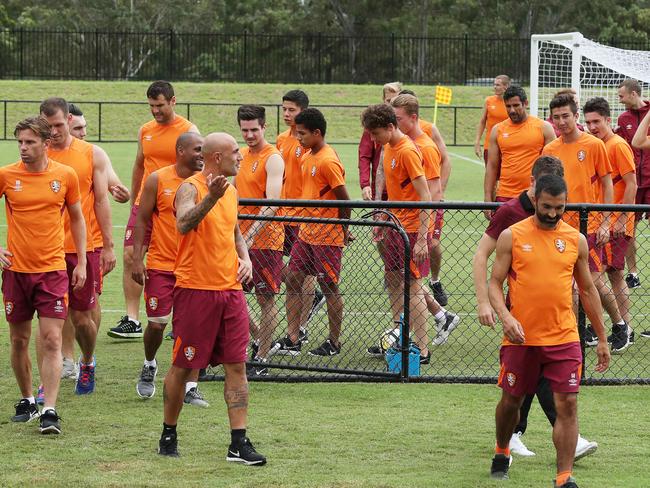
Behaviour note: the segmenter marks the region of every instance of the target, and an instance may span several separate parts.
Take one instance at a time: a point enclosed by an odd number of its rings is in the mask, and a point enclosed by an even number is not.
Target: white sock
[[[195,388],[199,385],[195,382],[187,382],[186,385],[186,393],[189,392],[190,389]]]
[[[29,396],[31,397],[24,397],[24,399],[28,400],[30,404],[35,404],[35,397],[33,396]]]
[[[135,323],[136,325],[140,325],[140,321],[135,318],[129,316],[128,319]]]
[[[435,314],[434,318],[435,316],[436,321],[440,321],[439,322],[445,319],[445,309],[441,308],[439,312]]]
[[[625,325],[625,321],[623,320],[622,320],[615,325]]]
[[[46,411],[51,410],[55,412],[55,407],[53,406],[44,406],[42,409],[41,414],[44,414]]]
[[[157,364],[155,357],[152,361],[144,360],[144,365],[148,367],[154,367],[154,369],[157,365]]]
[[[435,279],[430,279],[430,283],[432,284],[436,284],[439,283],[440,280],[439,279],[433,280]]]

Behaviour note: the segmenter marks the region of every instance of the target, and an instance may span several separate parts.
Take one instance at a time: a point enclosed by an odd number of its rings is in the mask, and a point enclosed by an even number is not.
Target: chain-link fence
[[[272,294],[273,308],[253,291],[247,293],[254,340],[251,344],[250,378],[257,380],[304,381],[410,381],[494,383],[499,370],[499,352],[502,336],[500,323],[493,329],[479,324],[472,275],[472,257],[487,226],[485,210],[495,209],[497,204],[444,202],[436,203],[351,202],[242,200],[244,205],[289,205],[335,209],[343,206],[352,212],[347,228],[352,237],[341,252],[339,277],[334,288],[342,298],[332,297],[327,275],[336,267],[338,257],[299,248],[301,244],[296,241],[275,272],[266,272],[278,292]],[[594,348],[586,346],[584,382],[597,384],[650,383],[650,339],[641,336],[642,331],[650,331],[648,316],[650,297],[645,271],[650,263],[648,222],[642,219],[636,231],[636,259],[642,286],[630,288],[625,279],[626,271],[603,273],[601,278],[608,286],[610,296],[634,331],[634,341],[612,356],[610,368],[603,374],[595,372],[596,356]],[[402,207],[431,209],[435,221],[444,210],[444,222],[439,241],[429,239],[429,247],[441,250],[439,279],[447,299],[431,287],[428,277],[419,281],[407,245],[407,236],[392,218],[377,222],[380,207],[392,214]],[[242,215],[242,219],[262,220],[311,226],[311,238],[328,242],[342,231],[339,220],[285,216],[265,217]],[[579,212],[584,233],[589,221],[604,211],[650,211],[650,206],[571,206],[567,209]],[[626,239],[619,239],[600,249],[599,260],[605,261],[608,255],[624,260],[617,248]],[[446,318],[438,322],[434,316],[438,308],[425,295],[436,296],[448,313]],[[419,282],[425,286],[409,304],[406,291]],[[318,274],[317,280],[308,277],[297,285],[291,272]],[[209,368],[204,379],[221,378],[222,368]],[[579,317],[581,339],[585,340],[585,317],[581,310]],[[607,333],[612,334],[612,321],[604,311]],[[258,274],[264,274],[265,261],[257,260]],[[420,364],[418,352],[426,358],[426,348],[432,356]],[[416,320],[426,316],[424,329]],[[283,342],[288,335],[293,338],[288,347]],[[629,296],[629,302],[621,301],[623,292]],[[407,263],[411,273],[401,273]],[[410,337],[411,342],[401,341],[401,337]],[[300,347],[290,350],[299,341]]]

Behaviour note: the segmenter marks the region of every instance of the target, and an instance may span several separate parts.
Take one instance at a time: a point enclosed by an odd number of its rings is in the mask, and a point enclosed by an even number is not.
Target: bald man
[[[177,190],[175,200],[177,227],[180,234],[174,272],[176,279],[173,301],[173,327],[175,338],[171,367],[164,380],[164,419],[163,430],[159,443],[159,454],[169,456],[178,456],[176,425],[183,403],[185,391],[184,386],[193,370],[222,363],[225,372],[224,391],[231,431],[231,442],[226,457],[227,461],[238,462],[248,465],[261,465],[266,463],[266,458],[257,452],[246,435],[248,404],[248,386],[245,367],[249,337],[249,322],[247,306],[241,283],[252,280],[252,266],[246,245],[237,223],[238,211],[237,191],[226,179],[237,175],[242,158],[238,145],[233,137],[224,133],[212,133],[205,137],[202,149],[205,169],[184,181]]]

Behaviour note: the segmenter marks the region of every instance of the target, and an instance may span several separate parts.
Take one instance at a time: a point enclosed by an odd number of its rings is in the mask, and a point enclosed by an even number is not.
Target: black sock
[[[236,444],[242,441],[245,437],[246,433],[246,429],[235,429],[231,430],[231,444]]]
[[[176,433],[176,425],[170,425],[163,423],[163,435],[177,434]]]

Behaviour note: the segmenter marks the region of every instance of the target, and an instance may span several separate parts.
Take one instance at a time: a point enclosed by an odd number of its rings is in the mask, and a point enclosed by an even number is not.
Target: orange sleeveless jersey
[[[430,138],[432,139],[433,135],[433,123],[425,120],[421,118],[419,118],[419,126],[422,131]]]
[[[568,203],[600,203],[600,178],[605,175],[610,174],[612,170],[605,145],[601,140],[589,134],[582,132],[579,139],[572,143],[565,144],[562,136],[545,146],[543,154],[553,155],[561,160],[563,164],[568,191]],[[576,212],[565,212],[564,220],[575,228],[579,230],[579,220]],[[588,233],[595,233],[600,224],[600,217],[589,218]]]
[[[176,258],[179,238],[176,226],[176,220],[174,212],[174,200],[176,192],[184,179],[178,176],[175,164],[153,172],[158,177],[155,208],[152,217],[152,228],[151,239],[148,249],[146,259],[147,269],[151,269],[163,271],[173,271]]]
[[[7,248],[13,255],[10,259],[12,263],[11,270],[16,272],[31,273],[39,273],[66,269],[64,254],[64,219],[63,214],[66,206],[80,201],[80,195],[78,179],[73,169],[48,158],[48,166],[45,171],[38,173],[27,172],[22,161],[0,168],[0,195],[4,195],[8,230],[7,235]]]
[[[425,176],[422,157],[415,144],[409,137],[405,136],[394,146],[388,144],[384,145],[384,158],[383,162],[385,178],[385,183],[389,201],[421,201],[413,186],[412,181],[419,176]],[[393,209],[393,212],[408,233],[418,232],[420,225],[420,209]]]
[[[247,198],[262,199],[267,198],[266,193],[267,178],[266,163],[269,157],[275,154],[281,155],[274,145],[267,143],[262,150],[256,153],[252,153],[249,147],[244,147],[241,151],[243,158],[240,169],[236,177],[236,185],[239,198]],[[280,251],[283,249],[284,235],[284,228],[281,222],[267,222],[260,230],[255,237],[251,249],[268,249]],[[239,206],[239,214],[259,214],[262,209],[258,206]],[[241,233],[245,235],[248,230],[253,224],[253,220],[239,220]]]
[[[508,198],[518,197],[521,193],[529,188],[532,166],[544,148],[545,141],[543,131],[543,121],[533,116],[529,116],[522,124],[514,124],[509,118],[496,125],[497,135],[497,144],[501,153],[501,163],[500,176],[496,196]]]
[[[285,163],[285,167],[282,198],[289,199],[301,199],[303,179],[302,170],[302,162],[305,156],[309,151],[300,145],[297,139],[291,135],[291,129],[288,129],[277,136],[276,147],[280,152]],[[292,216],[299,216],[302,214],[301,209],[288,207],[283,209],[281,215]],[[287,223],[287,225],[299,226],[300,224],[296,222]]]
[[[178,137],[189,130],[193,124],[180,115],[176,114],[174,120],[169,124],[160,124],[153,119],[141,127],[140,141],[144,157],[144,169],[141,186],[135,203],[139,205],[140,195],[144,182],[151,173],[166,166],[175,164],[176,156],[176,151],[175,147]]]
[[[430,137],[423,133],[413,141],[420,152],[422,156],[425,175],[426,180],[440,178],[441,158],[440,152],[437,146]]]
[[[60,163],[70,167],[74,170],[78,178],[81,198],[81,206],[86,226],[86,251],[94,251],[94,230],[93,225],[97,225],[94,215],[94,208],[93,173],[93,149],[92,144],[76,138],[72,138],[72,142],[67,149],[61,150],[48,149],[48,157]],[[67,211],[64,214],[64,229],[65,233],[64,246],[65,253],[76,253],[76,250],[70,227],[70,220]]]
[[[615,134],[604,143],[607,151],[612,170],[611,174],[613,186],[613,204],[622,204],[626,186],[622,178],[625,175],[636,172],[634,157],[631,147],[623,138]],[[634,217],[632,213],[628,213],[628,217],[626,224],[625,234],[630,237],[634,235]],[[611,224],[616,223],[622,212],[613,212],[611,219]]]
[[[332,190],[345,184],[345,171],[336,152],[327,144],[315,154],[308,152],[303,161],[303,186],[302,199],[315,200],[337,200]],[[343,231],[340,225],[301,223],[298,237],[305,242],[312,245],[321,245],[343,247],[344,243]],[[304,208],[303,216],[318,218],[338,218],[338,208]]]
[[[184,235],[180,235],[174,271],[177,287],[204,290],[242,290],[242,285],[237,279],[239,260],[235,245],[235,228],[237,224],[237,190],[230,184],[225,193],[206,215],[196,228]],[[191,184],[197,189],[196,203],[201,202],[208,192],[206,177],[201,173],[197,173],[184,181]]]
[[[489,145],[490,135],[493,127],[497,124],[506,120],[509,119],[503,98],[497,95],[494,95],[486,97],[484,105],[487,114],[486,125],[486,134],[484,144],[484,149],[488,151]]]
[[[524,330],[526,346],[550,346],[579,341],[576,319],[573,310],[572,299],[573,277],[574,267],[578,258],[579,232],[561,220],[555,230],[542,230],[536,224],[533,216],[511,226],[512,238],[512,260],[508,278],[508,285],[512,315],[520,322]],[[504,336],[503,345],[513,345]]]

